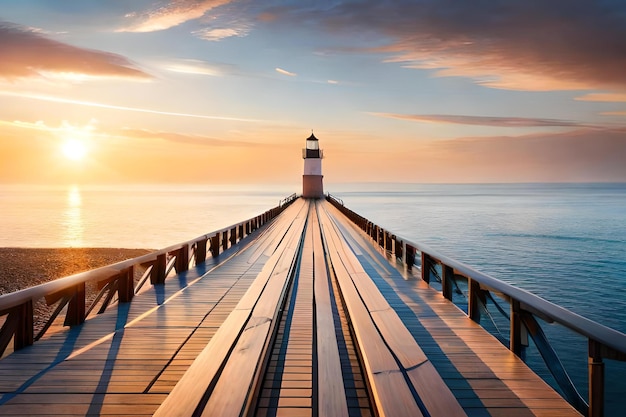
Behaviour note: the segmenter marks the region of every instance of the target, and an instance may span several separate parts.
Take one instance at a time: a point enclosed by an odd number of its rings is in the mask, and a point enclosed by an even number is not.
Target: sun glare
[[[62,150],[64,155],[69,159],[76,161],[82,160],[85,156],[87,152],[86,147],[84,143],[78,140],[74,139],[68,139],[63,145]]]

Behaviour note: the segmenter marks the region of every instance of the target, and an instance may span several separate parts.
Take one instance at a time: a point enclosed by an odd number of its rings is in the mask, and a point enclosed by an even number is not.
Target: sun
[[[85,145],[82,141],[74,139],[68,139],[63,143],[62,147],[62,151],[65,156],[66,157],[71,160],[78,161],[83,160],[87,153],[87,149]]]

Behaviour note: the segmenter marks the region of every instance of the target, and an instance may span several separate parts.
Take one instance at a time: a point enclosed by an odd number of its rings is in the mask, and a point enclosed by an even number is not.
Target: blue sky
[[[626,3],[619,1],[365,1],[114,1],[0,1],[0,149],[4,160],[0,172],[1,182],[298,182],[302,169],[299,149],[313,128],[325,151],[324,171],[327,181],[466,182],[596,181],[626,181]],[[82,142],[88,151],[84,160],[68,162],[59,151],[69,139]]]

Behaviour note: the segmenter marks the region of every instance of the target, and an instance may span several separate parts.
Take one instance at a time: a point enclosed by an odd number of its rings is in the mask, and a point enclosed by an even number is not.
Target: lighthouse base
[[[305,198],[322,198],[324,195],[323,188],[322,175],[303,175],[303,187],[302,196]]]

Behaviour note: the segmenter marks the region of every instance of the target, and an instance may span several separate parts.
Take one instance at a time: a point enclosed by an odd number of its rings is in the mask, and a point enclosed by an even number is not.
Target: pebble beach
[[[144,249],[96,248],[0,248],[0,294],[5,294],[80,272],[96,268],[148,253],[152,250]]]

